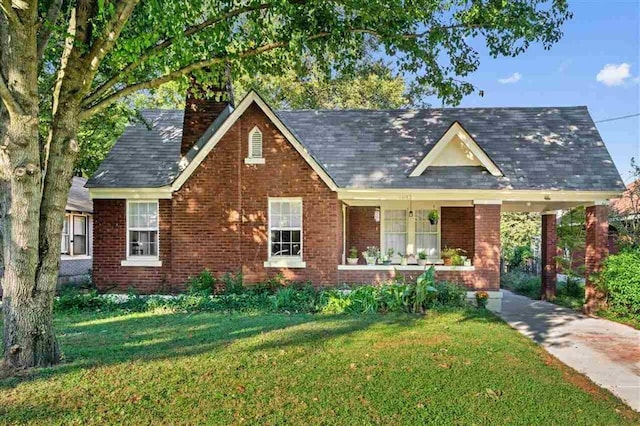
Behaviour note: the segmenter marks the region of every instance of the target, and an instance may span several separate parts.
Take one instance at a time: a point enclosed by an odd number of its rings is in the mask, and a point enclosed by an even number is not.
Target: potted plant
[[[419,266],[425,266],[427,262],[427,255],[425,251],[423,250],[422,250],[418,252],[418,257],[417,262]]]
[[[452,265],[455,266],[463,266],[465,262],[467,256],[463,256],[462,253],[466,253],[466,251],[458,248],[459,249],[456,249],[457,253],[451,258],[452,260]]]
[[[366,250],[367,251],[362,252],[362,254],[366,261],[367,265],[374,265],[378,262],[377,261],[380,256],[380,252],[378,248],[374,246],[368,246]]]
[[[431,225],[435,225],[438,223],[439,215],[438,211],[435,209],[433,209],[429,211],[428,215],[428,219]]]
[[[401,259],[401,261],[400,265],[403,266],[407,266],[408,264],[408,260],[410,256],[409,254],[403,255],[402,253],[398,253]]]
[[[347,258],[347,263],[350,265],[356,265],[358,262],[358,252],[357,248],[354,246],[350,248],[348,257]]]
[[[478,309],[486,309],[487,304],[488,302],[489,294],[485,291],[479,291],[475,293],[475,297]]]
[[[394,250],[393,248],[389,248],[388,250],[387,248],[386,254],[383,259],[382,262],[384,265],[390,265],[395,251]]]
[[[454,248],[449,248],[445,247],[441,252],[441,256],[443,260],[445,266],[449,266],[453,265],[453,259],[455,256],[459,256],[459,250]]]

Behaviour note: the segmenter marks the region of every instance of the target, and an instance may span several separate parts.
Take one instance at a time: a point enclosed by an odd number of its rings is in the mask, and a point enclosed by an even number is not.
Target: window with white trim
[[[70,254],[70,238],[69,223],[70,217],[69,215],[65,215],[63,223],[62,235],[61,244],[61,254],[66,254],[66,255]]]
[[[249,141],[248,158],[253,159],[259,159],[263,158],[263,143],[262,132],[256,127],[249,133]]]
[[[407,247],[407,211],[403,209],[404,210],[384,210],[383,215],[384,242],[383,247],[384,252],[383,255],[386,255],[386,251],[391,248],[394,250],[394,256],[400,253],[405,254]]]
[[[158,220],[158,201],[127,201],[127,211],[128,237],[127,256],[132,258],[137,257],[149,257],[158,258],[159,237]]]
[[[281,257],[302,259],[302,199],[269,198],[269,254],[270,258],[277,258]]]
[[[428,258],[439,258],[439,228],[438,223],[432,224],[429,219],[429,214],[430,210],[415,210],[415,240],[416,254],[417,254],[424,250]]]
[[[63,225],[61,236],[61,254],[67,256],[85,256],[89,255],[90,244],[89,243],[89,229],[90,221],[89,216],[82,214],[76,214],[70,213],[65,215]]]

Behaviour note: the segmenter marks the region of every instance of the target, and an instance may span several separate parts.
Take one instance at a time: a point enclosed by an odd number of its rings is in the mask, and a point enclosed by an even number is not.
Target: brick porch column
[[[587,314],[595,313],[603,299],[604,295],[596,289],[595,284],[591,278],[592,275],[600,270],[603,262],[608,254],[608,225],[607,206],[598,204],[586,208],[586,234],[585,275],[586,280],[585,293],[585,303],[582,310]]]
[[[499,202],[483,201],[474,201],[475,232],[474,230],[474,252],[473,265],[475,268],[475,281],[474,285],[475,289],[480,290],[498,291],[500,284],[500,228],[501,206]]]
[[[542,214],[541,243],[541,297],[542,300],[553,300],[556,295],[557,271],[556,267],[557,245],[557,225],[555,212],[552,214]]]

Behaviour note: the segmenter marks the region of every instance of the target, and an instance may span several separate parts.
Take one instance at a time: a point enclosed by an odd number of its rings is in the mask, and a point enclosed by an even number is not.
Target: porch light
[[[380,221],[380,209],[378,208],[376,208],[374,212],[374,218],[375,222],[379,223]]]

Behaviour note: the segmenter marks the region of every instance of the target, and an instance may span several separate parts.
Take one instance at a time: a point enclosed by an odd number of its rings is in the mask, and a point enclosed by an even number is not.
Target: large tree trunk
[[[3,44],[8,43],[0,54],[4,71],[4,78],[15,104],[8,110],[9,116],[0,151],[0,177],[4,191],[5,213],[3,220],[4,238],[3,319],[4,323],[3,344],[3,360],[10,366],[19,368],[50,365],[59,361],[59,352],[52,321],[53,295],[55,288],[49,285],[39,285],[37,278],[40,260],[40,217],[42,193],[42,178],[39,134],[38,77],[36,43],[36,9],[32,6],[20,11],[22,27],[6,26],[3,32]]]

